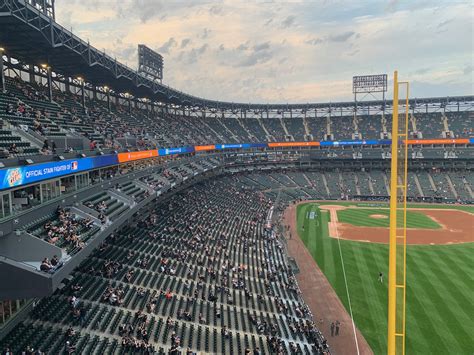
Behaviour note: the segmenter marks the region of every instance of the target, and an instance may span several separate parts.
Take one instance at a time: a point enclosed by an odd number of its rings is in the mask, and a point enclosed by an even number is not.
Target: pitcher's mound
[[[370,218],[379,219],[386,219],[389,217],[386,215],[378,214],[374,214],[369,216]]]

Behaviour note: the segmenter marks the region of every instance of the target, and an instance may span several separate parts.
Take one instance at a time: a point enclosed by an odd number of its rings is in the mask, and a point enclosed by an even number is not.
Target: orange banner
[[[144,151],[130,152],[123,153],[119,153],[118,155],[118,159],[120,163],[138,160],[154,157],[158,157],[158,151],[156,150],[148,150]]]
[[[202,145],[198,146],[195,146],[195,151],[204,151],[215,150],[215,145]]]
[[[313,141],[309,142],[284,142],[268,143],[268,146],[271,147],[293,147],[312,146],[320,146],[320,142],[316,142]]]
[[[440,144],[467,144],[469,143],[469,139],[451,139],[448,138],[444,139],[410,139],[406,141],[409,145],[413,145],[417,144],[419,145]]]

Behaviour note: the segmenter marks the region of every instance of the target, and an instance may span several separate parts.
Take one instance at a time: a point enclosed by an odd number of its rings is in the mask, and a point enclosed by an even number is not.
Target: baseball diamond
[[[408,209],[407,260],[407,338],[406,353],[440,354],[445,353],[468,354],[472,349],[470,337],[474,324],[472,316],[474,308],[471,296],[473,292],[473,278],[470,272],[474,250],[473,236],[474,218],[474,207],[453,205],[413,205]],[[384,354],[386,347],[386,339],[380,336],[380,328],[387,325],[387,282],[378,282],[378,274],[387,275],[388,239],[388,223],[385,219],[373,218],[373,214],[387,216],[387,204],[381,204],[353,202],[304,202],[287,208],[285,221],[300,238],[347,310],[348,304],[338,249],[340,245],[347,276],[347,286],[350,293],[354,321],[375,354]],[[329,225],[337,214],[338,231],[332,236]],[[306,262],[302,253],[293,255],[300,264]],[[305,217],[308,212],[316,212],[317,217],[314,221]],[[314,309],[315,313],[325,317],[325,309]],[[301,275],[298,282],[305,284],[307,275]],[[346,331],[350,331],[350,326],[345,324]],[[312,295],[303,295],[309,300]]]

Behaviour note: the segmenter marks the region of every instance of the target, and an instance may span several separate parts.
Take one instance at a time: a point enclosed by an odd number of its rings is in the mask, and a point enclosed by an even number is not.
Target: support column
[[[52,101],[52,77],[51,68],[48,64],[46,67],[47,76],[48,90],[48,98],[51,103]]]
[[[108,111],[111,112],[111,108],[110,95],[110,91],[107,87],[106,92],[107,103]]]
[[[29,79],[30,83],[31,83],[35,84],[36,82],[34,69],[34,65],[31,65],[30,63],[29,68]]]
[[[5,76],[4,69],[4,62],[3,60],[4,48],[0,48],[0,70],[0,86],[3,92],[7,91],[6,90]]]
[[[82,106],[84,110],[86,108],[85,101],[85,84],[83,80],[81,80],[81,96]]]

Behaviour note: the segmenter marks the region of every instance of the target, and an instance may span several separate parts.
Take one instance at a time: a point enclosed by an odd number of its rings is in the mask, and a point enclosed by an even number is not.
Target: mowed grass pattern
[[[406,354],[474,354],[472,336],[474,329],[474,279],[472,269],[472,262],[474,258],[474,243],[460,245],[426,246],[413,245],[407,247],[407,267]],[[386,354],[387,318],[387,277],[382,284],[378,282],[378,271],[388,274],[388,245],[340,240],[355,323],[362,332],[376,354]],[[298,206],[297,212],[298,232],[301,238],[326,276],[347,309],[348,304],[337,240],[328,236],[328,212],[319,210],[317,205],[311,203]],[[317,212],[317,218],[312,220],[307,218],[307,213],[312,211]],[[343,325],[342,331],[351,331],[350,324]]]
[[[350,208],[337,211],[338,218],[339,222],[351,224],[356,226],[379,227],[389,227],[389,216],[390,214],[389,209],[376,208],[372,209],[362,208]],[[439,229],[442,227],[429,217],[423,213],[418,211],[413,211],[407,210],[407,228],[435,229]],[[401,213],[397,215],[397,221],[399,226],[402,226],[403,216]],[[372,215],[383,215],[388,217],[386,219],[369,217]]]

